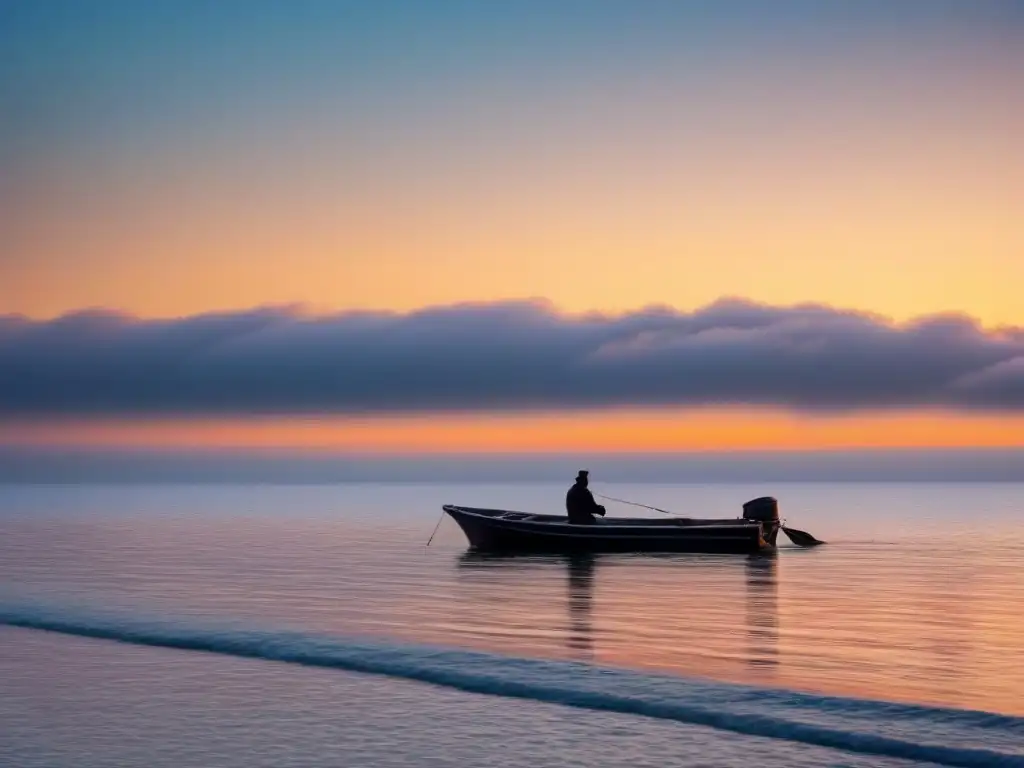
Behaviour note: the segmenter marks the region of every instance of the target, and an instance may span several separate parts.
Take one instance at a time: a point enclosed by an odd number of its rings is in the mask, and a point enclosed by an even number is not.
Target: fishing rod
[[[670,515],[675,515],[672,512],[659,508],[639,503],[600,494],[595,494],[596,497],[629,505],[648,509]]]

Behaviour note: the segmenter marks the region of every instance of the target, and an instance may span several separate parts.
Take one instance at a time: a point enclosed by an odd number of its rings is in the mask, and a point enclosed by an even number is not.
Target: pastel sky
[[[793,2],[413,2],[126,0],[0,1],[0,316],[0,367],[0,443],[323,445],[379,450],[603,448],[625,450],[755,446],[1024,445],[1024,37],[1024,3],[1011,1]],[[565,343],[524,359],[513,385],[433,376],[396,349],[362,369],[363,321],[417,324],[426,309],[474,326],[466,305],[504,316],[494,348],[513,361],[538,322]],[[178,341],[211,322],[251,323],[270,305],[285,324],[322,316],[295,338],[318,358],[281,357],[271,337],[210,362],[209,348]],[[452,323],[427,330],[437,364],[495,365],[495,352]],[[617,345],[648,348],[652,331],[660,348],[643,359],[658,387],[609,368],[584,369]],[[771,317],[696,328],[731,296]],[[226,405],[245,376],[276,382]],[[395,370],[408,388],[428,379],[422,398],[393,392]],[[547,380],[556,368],[576,383],[578,397]],[[189,377],[148,375],[172,358]],[[608,332],[600,344],[574,346],[580,334]],[[300,372],[316,372],[324,388],[303,387]],[[149,337],[170,345],[141,354]],[[674,318],[648,329],[650,316]]]

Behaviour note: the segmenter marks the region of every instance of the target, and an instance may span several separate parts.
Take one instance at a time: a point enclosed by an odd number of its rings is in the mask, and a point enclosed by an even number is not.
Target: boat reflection
[[[777,577],[778,559],[776,553],[769,553],[748,556],[745,567],[746,581],[746,625],[748,641],[747,655],[748,663],[752,666],[760,668],[777,666],[779,633],[778,618],[778,582]]]
[[[565,644],[572,658],[589,661],[594,658],[595,642],[593,624],[593,593],[598,562],[602,554],[536,554],[524,555],[489,553],[469,551],[459,556],[458,565],[459,570],[475,570],[488,577],[476,583],[494,585],[496,573],[501,584],[506,585],[518,582],[538,597],[546,592],[547,578],[539,583],[528,578],[530,574],[538,575],[551,574],[552,570],[564,570],[566,575],[566,599],[568,622],[558,629],[558,634],[564,637]]]
[[[779,662],[779,630],[778,557],[774,554],[751,555],[743,558],[670,554],[621,555],[617,554],[529,555],[465,552],[457,560],[469,617],[481,617],[476,630],[520,648],[558,645],[573,658],[588,661],[600,657],[703,672],[716,666],[725,674],[745,675],[755,668],[759,675],[774,675]],[[598,606],[595,601],[595,589],[600,577],[605,596]]]
[[[592,616],[592,604],[596,555],[581,554],[568,557],[568,592],[569,630],[567,642],[569,649],[577,656],[590,661],[594,655]]]

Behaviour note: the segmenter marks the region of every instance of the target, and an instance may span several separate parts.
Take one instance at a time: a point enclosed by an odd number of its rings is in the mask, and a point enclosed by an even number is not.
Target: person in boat
[[[597,504],[588,486],[588,470],[580,470],[573,485],[566,494],[566,508],[570,524],[596,524],[595,514],[605,516],[605,510],[604,506]]]

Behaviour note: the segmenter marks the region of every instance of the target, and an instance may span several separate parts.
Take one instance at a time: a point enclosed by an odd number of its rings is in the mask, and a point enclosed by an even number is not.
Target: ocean
[[[444,502],[548,512],[562,509],[565,484],[92,484],[0,485],[0,765],[36,768],[268,766],[633,766],[1024,766],[1024,485],[1011,483],[697,485],[593,484],[594,491],[692,515],[737,516],[744,500],[770,493],[790,524],[829,542],[823,547],[801,550],[784,541],[773,556],[710,555],[557,557],[489,557],[470,554],[460,530],[446,517],[427,547]],[[652,514],[606,501],[612,514]]]

